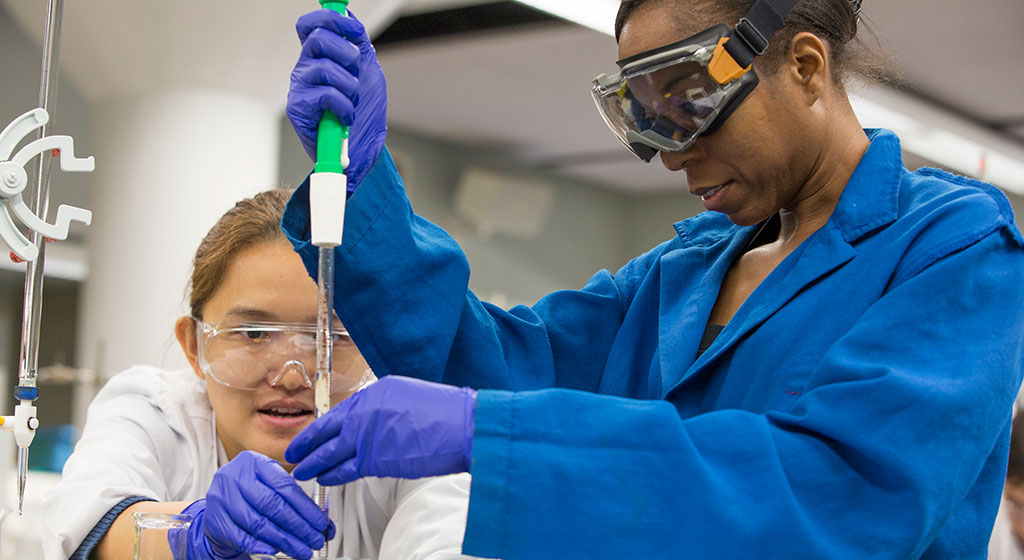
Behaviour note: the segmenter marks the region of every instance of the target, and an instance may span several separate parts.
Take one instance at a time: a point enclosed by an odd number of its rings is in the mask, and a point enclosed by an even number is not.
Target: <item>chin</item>
[[[284,458],[284,453],[287,446],[276,447],[268,451],[270,452],[264,452],[265,455],[281,464],[282,466],[286,466],[286,470],[290,471],[293,466],[287,463]]]
[[[734,212],[726,214],[728,219],[733,223],[738,226],[744,227],[757,225],[772,217],[776,212],[771,209],[760,209],[744,207]]]
[[[285,463],[284,457],[285,451],[292,440],[291,436],[284,438],[278,435],[266,435],[258,441],[255,441],[249,449],[262,454],[284,465]]]
[[[740,212],[732,214],[726,214],[727,218],[733,223],[738,226],[745,227],[755,225],[763,221],[763,218],[752,217],[744,215]]]

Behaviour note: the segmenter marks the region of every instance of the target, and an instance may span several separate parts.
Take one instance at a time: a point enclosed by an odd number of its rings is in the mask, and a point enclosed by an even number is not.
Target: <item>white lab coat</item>
[[[109,509],[130,496],[144,496],[159,501],[190,501],[204,497],[216,470],[227,461],[215,431],[214,416],[201,381],[190,370],[168,371],[146,366],[137,366],[113,377],[103,388],[89,407],[84,433],[64,467],[61,482],[44,500],[43,544],[46,560],[67,559]],[[460,553],[466,522],[470,482],[468,474],[412,480],[367,478],[331,489],[330,516],[338,531],[329,551],[331,555],[378,560],[434,560],[464,558]],[[309,493],[313,484],[305,483],[304,487]]]
[[[988,560],[1024,560],[1024,550],[1013,531],[1005,496],[1002,499],[988,547]]]

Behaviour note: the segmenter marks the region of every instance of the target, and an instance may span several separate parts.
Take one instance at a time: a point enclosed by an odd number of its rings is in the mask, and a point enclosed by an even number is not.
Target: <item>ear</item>
[[[201,379],[205,380],[205,376],[202,372],[199,366],[198,355],[198,347],[196,336],[196,324],[194,319],[187,316],[182,316],[175,322],[175,335],[180,345],[195,374]]]
[[[785,64],[785,73],[796,81],[802,91],[803,97],[808,106],[812,105],[822,98],[827,88],[831,87],[832,83],[830,54],[827,45],[817,36],[808,32],[800,32],[792,39]]]

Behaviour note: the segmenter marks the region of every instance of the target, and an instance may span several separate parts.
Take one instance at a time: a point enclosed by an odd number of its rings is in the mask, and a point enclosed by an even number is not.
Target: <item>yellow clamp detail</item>
[[[2,416],[0,416],[0,426],[2,426],[4,424],[5,420],[6,419]]]
[[[724,85],[741,76],[751,69],[752,65],[745,68],[741,68],[732,56],[725,49],[724,45],[730,38],[724,37],[719,40],[708,67],[709,75],[718,83]]]

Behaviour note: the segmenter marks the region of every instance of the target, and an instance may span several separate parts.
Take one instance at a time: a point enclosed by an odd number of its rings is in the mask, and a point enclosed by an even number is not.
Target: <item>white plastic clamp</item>
[[[0,425],[0,430],[13,432],[16,442],[19,447],[25,448],[29,447],[33,440],[39,424],[36,414],[36,408],[31,401],[21,401],[21,403],[15,407],[15,414],[11,416],[3,416]]]
[[[11,216],[11,211],[30,229],[49,239],[66,240],[72,220],[91,224],[92,211],[68,205],[61,205],[57,208],[55,224],[50,224],[40,218],[25,204],[22,194],[29,182],[24,166],[36,156],[57,150],[61,169],[68,172],[90,172],[94,170],[94,161],[93,157],[77,158],[74,153],[73,137],[60,135],[43,137],[29,143],[11,157],[15,147],[31,132],[45,125],[49,119],[47,112],[38,107],[18,117],[0,132],[0,196],[4,204],[0,213],[0,236],[18,257],[25,261],[34,260],[38,255],[38,249],[18,230]]]

